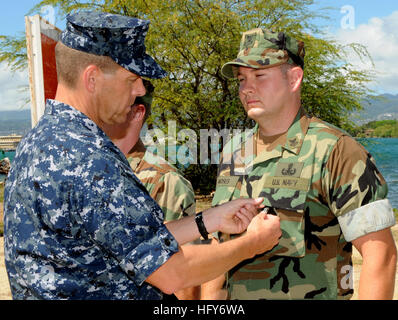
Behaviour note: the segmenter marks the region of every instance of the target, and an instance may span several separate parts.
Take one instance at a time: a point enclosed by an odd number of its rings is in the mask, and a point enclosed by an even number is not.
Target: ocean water
[[[14,158],[15,154],[15,151],[7,151],[7,152],[0,150],[0,160],[4,159],[5,158],[10,158],[8,159],[12,162]],[[4,181],[6,177],[4,174],[0,174],[0,182]]]
[[[4,154],[3,151],[0,151],[0,160],[7,157],[8,158],[9,158],[11,162],[13,160],[15,155],[15,151],[4,151]]]
[[[358,139],[362,144],[372,155],[375,158],[377,167],[384,177],[388,185],[388,198],[394,208],[398,208],[398,138],[373,138],[369,139]]]
[[[357,139],[372,155],[375,158],[377,166],[387,182],[389,190],[388,194],[388,198],[394,208],[398,208],[398,138],[370,138],[366,139]],[[0,151],[0,160],[5,157],[7,157],[12,161],[16,152],[6,152],[4,156]],[[3,181],[5,177],[4,175],[0,175],[0,181]]]

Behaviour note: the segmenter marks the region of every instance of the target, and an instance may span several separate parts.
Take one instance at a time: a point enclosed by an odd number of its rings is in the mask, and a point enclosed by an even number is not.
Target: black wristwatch
[[[196,214],[195,219],[199,232],[203,238],[204,240],[208,240],[208,234],[209,234],[205,226],[203,221],[203,217],[202,212],[200,212]]]

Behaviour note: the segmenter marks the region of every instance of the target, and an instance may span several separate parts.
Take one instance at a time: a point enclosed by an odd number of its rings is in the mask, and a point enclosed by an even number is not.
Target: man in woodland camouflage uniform
[[[146,53],[144,42],[149,26],[149,21],[113,14],[91,11],[81,11],[67,16],[67,27],[56,47],[58,85],[55,100],[47,100],[45,113],[36,126],[24,138],[18,146],[5,189],[4,204],[4,227],[5,261],[13,299],[162,299],[162,292],[169,294],[217,277],[241,261],[272,248],[280,237],[279,218],[257,214],[262,199],[241,199],[216,208],[209,209],[200,214],[164,224],[162,211],[132,171],[125,156],[112,142],[102,129],[106,125],[118,126],[126,122],[136,97],[145,95],[142,77],[162,79],[167,73]],[[240,233],[246,229],[246,235],[212,249],[202,245],[183,245],[205,234],[217,231]]]
[[[239,264],[228,273],[226,284],[229,299],[348,299],[353,295],[352,244],[359,250],[363,258],[359,290],[359,299],[389,299],[393,298],[396,261],[396,249],[390,229],[395,223],[393,211],[387,198],[387,186],[372,157],[365,149],[346,133],[335,127],[307,114],[301,104],[300,94],[304,65],[304,44],[284,34],[258,28],[248,31],[243,34],[237,59],[224,65],[221,71],[226,78],[237,78],[239,82],[239,95],[246,113],[258,123],[253,130],[234,137],[224,147],[213,205],[217,205],[241,197],[264,197],[269,213],[278,215],[281,220],[282,237],[278,245],[270,251]],[[225,241],[230,237],[223,235]]]
[[[191,183],[181,175],[177,168],[158,155],[156,155],[147,149],[140,138],[137,143],[129,152],[126,156],[136,176],[141,180],[153,199],[158,203],[164,213],[165,222],[175,220],[185,216],[190,216],[195,215],[196,211],[195,196]],[[143,81],[147,89],[147,94],[143,97],[137,98],[135,105],[136,109],[140,104],[145,107],[145,115],[141,127],[149,116],[151,112],[152,94],[153,89],[149,81]]]
[[[137,97],[131,111],[130,121],[120,126],[109,126],[104,130],[114,143],[122,150],[135,174],[140,180],[148,191],[150,195],[157,203],[163,211],[165,222],[177,220],[185,216],[193,216],[196,212],[195,195],[191,183],[181,175],[177,168],[160,156],[153,153],[146,149],[141,139],[131,148],[131,143],[136,141],[140,134],[141,128],[150,114],[154,88],[150,81],[142,80],[146,89],[146,94],[142,97]],[[200,287],[192,287],[175,294],[180,299],[199,299],[199,291]]]
[[[140,139],[135,146],[127,156],[130,165],[136,175],[142,182],[152,197],[159,205],[164,213],[165,222],[176,220],[184,216],[190,216],[194,215],[196,209],[194,192],[191,183],[181,175],[177,168],[158,155],[156,155],[146,149],[146,148]]]

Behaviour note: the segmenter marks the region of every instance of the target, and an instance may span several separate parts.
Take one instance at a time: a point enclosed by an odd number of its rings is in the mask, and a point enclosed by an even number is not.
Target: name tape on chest
[[[269,188],[284,188],[298,190],[307,191],[309,186],[309,179],[301,178],[300,177],[302,171],[305,163],[296,163],[278,163],[274,176],[267,177],[265,182],[264,187]]]
[[[264,185],[265,188],[284,188],[298,190],[307,191],[309,186],[309,179],[302,178],[288,177],[273,177],[271,176],[266,178]]]
[[[239,179],[239,177],[237,176],[222,176],[217,178],[217,187],[222,187],[220,186],[227,187],[235,187]]]

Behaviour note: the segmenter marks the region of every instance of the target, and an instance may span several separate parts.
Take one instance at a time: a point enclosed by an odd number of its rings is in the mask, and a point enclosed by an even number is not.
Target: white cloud
[[[4,63],[0,63],[0,111],[7,110],[17,110],[22,108],[29,108],[29,105],[26,105],[25,100],[29,99],[30,95],[29,88],[28,71],[22,71],[12,72],[9,67]]]
[[[369,86],[381,93],[387,92],[389,93],[398,94],[398,37],[397,33],[398,27],[398,11],[394,11],[390,16],[384,17],[375,17],[369,20],[367,24],[362,24],[357,26],[353,29],[341,29],[336,33],[337,40],[345,44],[350,43],[358,43],[364,45],[369,52],[374,62],[376,74],[376,82]],[[368,69],[372,66],[368,63],[361,62],[357,55],[351,55],[349,57],[351,63],[361,68]]]

